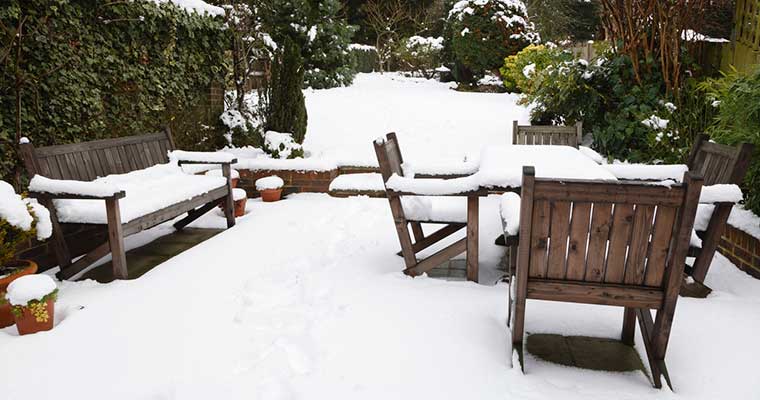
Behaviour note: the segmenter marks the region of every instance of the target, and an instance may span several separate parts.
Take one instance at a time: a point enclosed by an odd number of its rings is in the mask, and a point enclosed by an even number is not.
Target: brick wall
[[[727,224],[718,247],[718,251],[729,259],[735,265],[740,269],[760,280],[760,240],[734,227]]]
[[[239,170],[240,176],[238,187],[245,189],[249,197],[253,198],[261,196],[255,188],[255,181],[261,178],[273,175],[277,175],[284,180],[283,195],[294,193],[308,192],[327,193],[331,182],[338,174],[337,169],[326,171],[295,171],[273,170]]]

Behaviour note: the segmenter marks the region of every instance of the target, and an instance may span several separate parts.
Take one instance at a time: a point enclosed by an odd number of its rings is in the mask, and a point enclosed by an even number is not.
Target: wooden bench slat
[[[672,235],[676,218],[677,208],[673,207],[664,207],[662,206],[657,208],[653,227],[652,238],[648,254],[644,284],[647,286],[658,287],[662,285],[662,278],[670,248],[670,243],[669,239]]]
[[[593,208],[589,241],[585,281],[594,282],[602,282],[604,278],[608,237],[609,239],[612,222],[612,204],[594,203]]]
[[[604,282],[609,283],[623,283],[625,270],[626,254],[631,232],[634,207],[630,204],[616,203],[614,209],[612,227],[610,235],[609,245]]]
[[[626,262],[624,283],[628,284],[642,285],[644,280],[645,273],[646,257],[650,237],[655,206],[649,205],[637,205],[634,212],[633,223],[630,245],[630,254]]]
[[[535,201],[533,209],[533,221],[535,221],[532,231],[532,236],[530,240],[530,255],[531,263],[529,267],[529,276],[539,278],[545,278],[547,273],[547,258],[551,211],[550,203],[547,201]]]
[[[563,202],[557,201],[551,203],[551,213],[550,240],[548,258],[547,277],[551,279],[564,279],[566,274],[566,266],[567,242],[569,234],[570,206],[570,202]]]
[[[572,210],[572,219],[570,225],[570,234],[568,246],[567,273],[566,278],[569,280],[576,280],[580,281],[584,280],[586,265],[586,252],[589,235],[589,228],[591,217],[591,203],[574,202]]]

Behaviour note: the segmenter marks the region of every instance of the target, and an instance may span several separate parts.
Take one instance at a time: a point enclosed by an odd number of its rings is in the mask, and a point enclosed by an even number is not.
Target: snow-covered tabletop
[[[485,147],[482,151],[478,170],[475,175],[477,182],[483,187],[492,188],[496,187],[511,188],[520,187],[522,180],[523,166],[535,166],[536,177],[543,178],[572,179],[617,180],[613,174],[573,147],[567,146],[531,146],[523,145],[499,146],[495,145]]]

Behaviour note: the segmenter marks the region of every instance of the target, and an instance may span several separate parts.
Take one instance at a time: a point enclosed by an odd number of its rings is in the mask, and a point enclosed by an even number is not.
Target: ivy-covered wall
[[[138,134],[160,129],[167,124],[173,125],[177,146],[189,149],[211,149],[223,144],[223,138],[215,126],[219,114],[197,112],[209,102],[210,87],[216,83],[223,83],[226,70],[224,54],[228,41],[222,18],[188,12],[169,2],[159,3],[147,0],[123,1],[77,0],[7,0],[0,10],[0,179],[19,183],[24,173],[17,154],[18,139],[27,136],[38,146],[86,141],[102,138]]]

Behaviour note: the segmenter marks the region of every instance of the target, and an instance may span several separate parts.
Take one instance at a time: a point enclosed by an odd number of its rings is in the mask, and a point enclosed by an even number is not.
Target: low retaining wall
[[[259,193],[255,187],[255,181],[264,177],[275,175],[283,179],[285,184],[283,188],[283,195],[294,193],[312,192],[319,193],[328,193],[331,181],[338,176],[338,170],[336,169],[325,171],[294,171],[272,170],[244,170],[238,170],[240,176],[239,187],[245,190],[249,198],[260,197]]]
[[[740,269],[760,280],[760,240],[739,229],[727,224],[718,247],[718,251],[726,257],[735,265]]]

